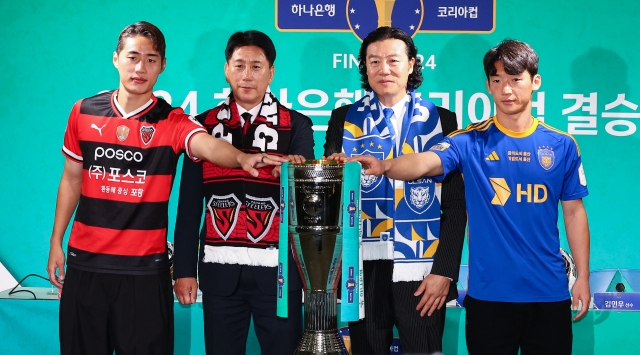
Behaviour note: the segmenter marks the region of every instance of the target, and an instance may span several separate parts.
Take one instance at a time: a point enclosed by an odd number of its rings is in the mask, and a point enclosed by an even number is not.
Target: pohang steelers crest
[[[391,26],[400,28],[412,37],[418,32],[444,32],[489,33],[495,29],[495,0],[333,0],[329,1],[307,0],[276,0],[276,26],[279,31],[309,31],[352,32],[361,40],[369,33],[380,26]]]

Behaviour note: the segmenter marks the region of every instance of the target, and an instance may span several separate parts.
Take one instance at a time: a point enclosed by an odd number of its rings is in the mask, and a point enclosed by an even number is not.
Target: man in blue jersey
[[[469,288],[465,300],[467,346],[470,354],[533,354],[571,354],[572,344],[571,308],[580,310],[573,319],[578,320],[587,312],[590,301],[589,276],[589,230],[587,216],[582,200],[588,193],[578,145],[573,137],[541,122],[531,115],[532,92],[541,86],[541,78],[538,71],[538,56],[528,44],[513,40],[506,40],[486,53],[484,60],[487,89],[494,99],[497,111],[496,116],[451,134],[427,152],[381,161],[371,156],[358,156],[351,159],[362,162],[365,174],[386,176],[393,179],[414,180],[422,176],[442,178],[451,171],[459,171],[464,175],[469,223]],[[559,234],[557,225],[559,201],[562,206],[567,238],[577,267],[578,277],[572,289],[573,302],[570,297],[564,263],[559,250]]]

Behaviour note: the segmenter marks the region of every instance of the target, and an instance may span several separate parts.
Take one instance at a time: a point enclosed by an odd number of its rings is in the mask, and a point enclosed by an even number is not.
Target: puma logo
[[[96,129],[100,134],[100,136],[102,136],[102,132],[101,131],[106,125],[106,124],[101,127],[99,127],[95,124],[91,124],[91,127],[90,128]]]

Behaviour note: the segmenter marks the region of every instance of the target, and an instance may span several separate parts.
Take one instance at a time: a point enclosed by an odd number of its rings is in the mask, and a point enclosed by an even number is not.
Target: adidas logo
[[[488,156],[487,156],[486,160],[491,161],[499,161],[500,159],[496,152],[495,151],[491,151],[493,152]]]

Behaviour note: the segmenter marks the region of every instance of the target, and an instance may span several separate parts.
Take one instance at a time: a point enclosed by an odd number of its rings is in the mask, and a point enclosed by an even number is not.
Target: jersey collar
[[[151,97],[148,101],[138,108],[128,113],[126,113],[122,107],[118,104],[117,98],[118,90],[114,91],[114,92],[112,96],[112,101],[117,111],[122,117],[123,118],[127,119],[132,117],[135,116],[149,107],[154,103],[154,99],[155,97],[153,94]]]
[[[536,118],[532,116],[533,121],[530,127],[526,131],[518,132],[512,131],[500,124],[496,116],[491,118],[499,130],[506,135],[515,138],[523,138],[527,137],[533,133],[537,128],[539,122]]]

